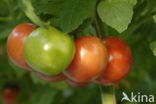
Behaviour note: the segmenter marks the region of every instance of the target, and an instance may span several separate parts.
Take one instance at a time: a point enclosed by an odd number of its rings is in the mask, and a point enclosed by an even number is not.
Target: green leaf
[[[106,1],[101,1],[98,6],[98,13],[103,22],[112,27],[118,31],[120,33],[127,29],[130,22],[131,22],[133,14],[133,8],[129,1],[125,0],[104,0]]]
[[[60,13],[62,9],[62,4],[66,1],[62,0],[40,0],[40,2],[35,2],[33,3],[35,10],[36,13],[39,14],[47,14],[56,15],[60,14]]]
[[[153,17],[155,24],[156,22],[156,15],[154,15]]]
[[[92,24],[93,20],[93,18],[91,17],[89,18],[88,18],[85,20],[84,21],[76,30],[72,31],[71,35],[72,34],[76,34],[80,33],[90,26]]]
[[[156,57],[156,41],[154,41],[150,43],[150,47],[153,52],[153,53]]]
[[[86,19],[92,15],[92,12],[96,4],[96,1],[98,0],[42,0],[39,2],[34,2],[33,4],[35,8],[35,12],[42,18],[42,20],[46,21],[50,21],[53,26],[58,27],[64,32],[67,33],[69,33],[77,29]]]
[[[40,18],[36,15],[34,11],[34,6],[33,8],[32,4],[30,0],[19,0],[20,7],[21,7],[28,18],[37,25],[45,27],[47,26],[47,24],[40,20]]]
[[[137,3],[137,0],[128,0],[134,7]]]
[[[72,31],[78,27],[78,26],[84,22],[82,21],[86,19],[90,16],[88,15],[91,15],[96,3],[96,0],[66,0],[63,4],[63,8],[61,13],[60,16],[60,21],[59,19],[60,26],[63,31],[63,32],[68,33]]]

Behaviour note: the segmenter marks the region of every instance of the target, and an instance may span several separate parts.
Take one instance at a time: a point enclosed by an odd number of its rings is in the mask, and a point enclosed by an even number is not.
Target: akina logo
[[[125,92],[121,93],[123,94],[123,96],[121,100],[121,102],[125,101],[134,102],[154,102],[154,97],[155,99],[154,95],[141,95],[141,93],[139,92],[136,94],[135,95],[132,91],[130,96],[128,96]]]

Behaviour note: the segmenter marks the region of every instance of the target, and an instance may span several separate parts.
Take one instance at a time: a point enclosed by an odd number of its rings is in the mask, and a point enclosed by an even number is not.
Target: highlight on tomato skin
[[[45,75],[38,72],[35,72],[40,79],[41,77],[41,79],[46,81],[49,82],[55,82],[62,81],[66,79],[66,77],[63,73],[57,74],[59,75],[49,76]]]
[[[131,67],[132,61],[132,54],[130,49],[128,45],[122,40],[117,37],[113,36],[111,37],[107,37],[103,39],[103,42],[106,46],[108,51],[108,55],[109,57],[107,66],[105,70],[101,76],[97,78],[94,82],[96,82],[98,84],[103,85],[107,85],[116,83],[125,78],[129,72]]]
[[[105,46],[101,40],[99,38],[91,36],[83,36],[75,40],[76,52],[73,60],[69,66],[63,73],[70,79],[76,82],[83,82],[83,83],[91,81],[95,79],[103,72],[105,68],[107,63],[107,59],[108,55],[107,50]]]
[[[14,87],[5,87],[2,92],[2,100],[4,104],[15,104],[16,98],[17,100],[17,96],[19,95],[19,89]]]
[[[82,87],[88,86],[90,83],[88,82],[84,83],[80,82],[76,82],[71,80],[67,78],[65,81],[70,85],[70,86],[79,88]]]
[[[29,66],[26,62],[24,56],[24,49],[23,51],[25,41],[28,36],[35,28],[36,27],[32,24],[28,23],[24,23],[17,25],[12,31],[9,36],[7,42],[7,50],[9,57],[13,63],[19,67],[28,71],[33,71],[33,69],[29,67]]]

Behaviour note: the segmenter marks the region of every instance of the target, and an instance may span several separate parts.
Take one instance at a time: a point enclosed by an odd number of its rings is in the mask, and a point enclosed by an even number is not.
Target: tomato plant
[[[31,32],[35,29],[34,25],[27,23],[22,23],[24,24],[20,24],[13,29],[8,38],[7,43],[7,51],[9,55],[9,56],[13,63],[20,67],[29,71],[33,71],[26,62],[24,56],[24,44],[26,39]]]
[[[20,93],[15,103],[22,100],[22,104],[101,104],[124,104],[135,103],[139,104],[150,103],[154,103],[156,94],[155,74],[156,60],[156,0],[0,0],[0,104],[3,104],[3,89],[5,85],[18,85],[20,89]],[[143,95],[149,95],[154,96],[153,98],[138,100]],[[132,93],[137,95],[136,100],[132,99]],[[105,46],[105,51],[101,52],[102,48],[101,46]],[[129,100],[123,99],[126,94]],[[15,29],[19,34],[14,34]],[[7,38],[9,43],[9,49],[7,43]],[[108,58],[104,60],[104,56]],[[85,49],[86,54],[83,53]],[[15,38],[12,36],[18,36]],[[96,52],[100,54],[95,54]]]
[[[69,79],[74,81],[77,82],[88,82],[95,79],[98,76],[103,72],[106,66],[107,62],[107,50],[105,46],[100,39],[96,38],[97,37],[88,36],[84,36],[75,40],[76,50],[76,52],[74,58],[72,62],[67,69],[67,70],[64,71],[64,73]]]

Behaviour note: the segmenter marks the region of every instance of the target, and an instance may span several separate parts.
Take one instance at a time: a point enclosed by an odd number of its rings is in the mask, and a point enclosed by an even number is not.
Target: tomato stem
[[[35,14],[34,9],[30,0],[20,0],[19,2],[24,12],[29,19],[35,24],[39,26],[41,26],[45,28],[48,28],[48,23],[46,23],[40,20],[40,18]]]
[[[102,38],[102,33],[100,27],[99,20],[98,22],[96,10],[94,10],[93,13],[94,23],[97,34],[98,37],[101,38]]]
[[[100,85],[100,90],[101,94],[102,104],[116,104],[115,91],[114,86],[103,86],[101,87]]]

